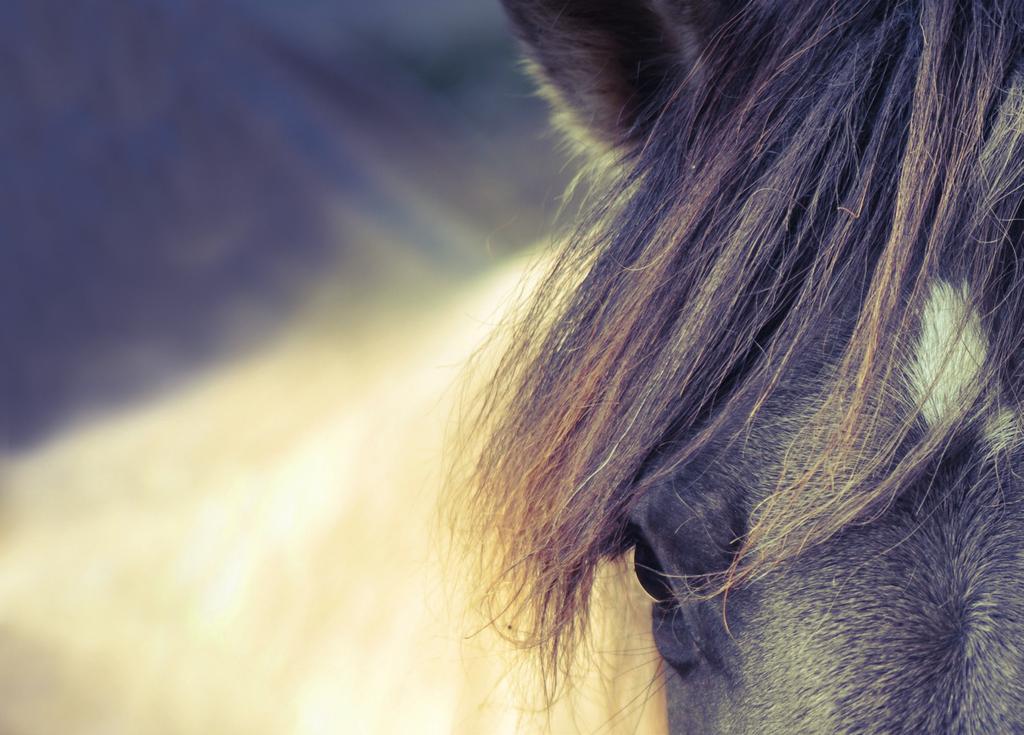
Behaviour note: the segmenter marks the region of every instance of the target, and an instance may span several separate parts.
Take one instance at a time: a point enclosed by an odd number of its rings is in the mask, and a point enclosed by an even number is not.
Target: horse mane
[[[1022,377],[1019,356],[1024,334],[1024,279],[1019,249],[1024,188],[1024,79],[1019,68],[1024,12],[1016,1],[874,3],[753,4],[730,21],[707,51],[702,78],[683,78],[662,96],[653,133],[621,162],[578,230],[564,241],[528,302],[499,331],[503,355],[465,417],[448,502],[471,558],[487,615],[514,642],[539,652],[549,674],[566,673],[583,632],[596,569],[627,550],[626,516],[645,490],[676,475],[717,436],[753,421],[799,357],[836,337],[838,314],[850,322],[820,377],[818,408],[801,426],[776,489],[755,510],[732,565],[712,580],[709,594],[720,594],[752,580],[850,525],[872,519],[941,454],[952,431],[992,409],[991,401],[1019,402],[1006,391]],[[974,387],[940,423],[922,428],[920,401],[907,390],[904,366],[931,283],[940,276],[962,286],[991,341]],[[905,408],[896,420],[880,408],[894,403]]]

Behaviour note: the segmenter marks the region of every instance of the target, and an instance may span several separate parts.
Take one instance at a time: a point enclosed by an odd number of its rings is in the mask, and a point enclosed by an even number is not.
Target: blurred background
[[[497,0],[288,0],[104,0],[71,4],[57,0],[3,0],[0,7],[0,135],[4,164],[0,170],[0,290],[3,310],[0,436],[7,447],[24,451],[72,420],[166,388],[218,356],[260,342],[312,292],[329,293],[339,329],[350,323],[353,330],[422,306],[544,236],[553,223],[571,168],[545,122],[546,111],[522,73]]]
[[[459,370],[515,294],[521,260],[550,237],[572,169],[546,124],[546,111],[522,73],[497,0],[0,0],[0,519],[0,732],[9,735],[452,733],[510,733],[501,695],[504,665],[479,651],[466,657],[461,629],[451,624],[436,552],[436,501]]]

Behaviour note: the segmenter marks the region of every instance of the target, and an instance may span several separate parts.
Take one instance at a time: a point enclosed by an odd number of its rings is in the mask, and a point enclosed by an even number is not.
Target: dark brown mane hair
[[[666,74],[646,110],[651,129],[634,145],[623,148],[605,194],[559,251],[531,299],[502,329],[503,356],[466,418],[461,455],[465,472],[454,474],[448,503],[472,552],[486,608],[504,632],[522,645],[540,647],[552,672],[566,665],[583,629],[596,568],[625,551],[626,516],[644,490],[680,472],[718,433],[753,420],[798,354],[817,349],[845,314],[849,323],[830,371],[820,379],[820,409],[809,418],[792,446],[817,448],[811,456],[794,452],[776,489],[756,509],[733,564],[714,580],[713,594],[741,585],[848,526],[872,518],[941,451],[952,427],[993,406],[979,406],[986,394],[1017,403],[1002,387],[1020,383],[1024,304],[1019,246],[1024,195],[1024,79],[1020,74],[1023,4],[1012,0],[922,0],[915,2],[752,2],[743,4],[702,53],[702,74]],[[980,315],[991,343],[977,386],[954,417],[925,431],[903,382],[906,356],[929,285],[939,274],[964,288]],[[882,420],[879,405],[890,400],[909,402],[904,421]]]

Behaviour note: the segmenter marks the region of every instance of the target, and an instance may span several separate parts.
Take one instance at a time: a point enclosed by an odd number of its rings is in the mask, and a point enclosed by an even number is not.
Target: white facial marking
[[[987,352],[987,340],[978,314],[972,307],[965,287],[957,288],[940,279],[934,285],[923,310],[920,336],[910,373],[911,385],[923,416],[928,423],[934,425],[950,412],[960,406],[961,402],[975,386]]]

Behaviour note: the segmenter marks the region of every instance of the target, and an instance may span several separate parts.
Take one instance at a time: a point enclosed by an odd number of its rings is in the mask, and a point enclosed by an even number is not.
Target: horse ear
[[[614,149],[630,148],[645,138],[672,83],[678,83],[693,72],[708,41],[741,0],[503,0],[505,8],[525,45],[545,93],[554,104],[559,122],[575,137]]]

